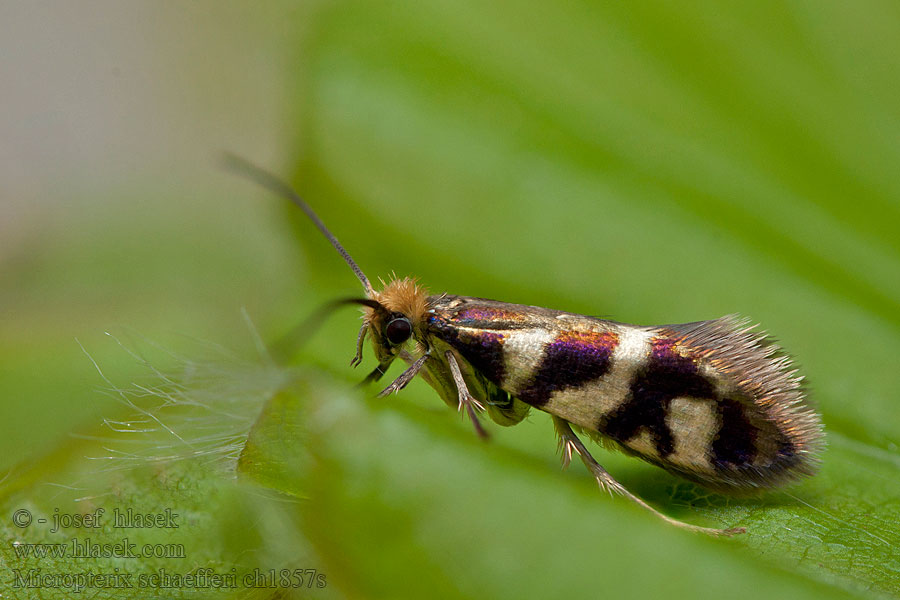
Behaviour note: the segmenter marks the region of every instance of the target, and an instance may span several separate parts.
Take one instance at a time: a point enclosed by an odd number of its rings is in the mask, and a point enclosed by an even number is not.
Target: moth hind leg
[[[555,429],[559,439],[559,443],[564,467],[568,465],[573,454],[578,454],[587,469],[591,472],[601,489],[611,493],[615,492],[625,497],[654,514],[665,521],[681,528],[714,536],[730,536],[745,532],[745,528],[739,527],[726,529],[708,528],[689,524],[670,517],[660,512],[630,492],[610,475],[593,457],[587,450],[581,441],[572,430],[568,422],[556,416],[552,416]]]

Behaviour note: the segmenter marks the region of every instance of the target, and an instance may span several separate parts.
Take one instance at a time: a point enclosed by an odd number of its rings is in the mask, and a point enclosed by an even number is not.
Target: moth
[[[550,309],[450,294],[431,295],[412,278],[395,278],[378,291],[306,202],[279,178],[235,156],[227,157],[227,168],[264,186],[302,209],[348,264],[364,287],[365,297],[338,301],[362,305],[364,313],[352,366],[361,364],[365,339],[370,337],[378,364],[362,383],[378,381],[398,359],[408,366],[379,396],[398,392],[417,376],[422,377],[450,407],[466,412],[479,436],[488,436],[479,418],[484,413],[496,424],[507,427],[522,422],[533,408],[549,414],[558,437],[565,468],[576,453],[603,489],[626,497],[668,522],[691,531],[727,536],[746,531],[741,527],[718,529],[697,526],[670,518],[627,490],[593,458],[575,431],[718,492],[741,494],[774,487],[814,473],[825,441],[820,417],[806,398],[801,379],[789,356],[767,335],[737,316],[684,324],[640,326]]]

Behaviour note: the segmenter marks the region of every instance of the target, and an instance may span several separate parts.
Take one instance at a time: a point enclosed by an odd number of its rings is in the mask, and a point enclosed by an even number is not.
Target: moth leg
[[[392,393],[398,392],[406,386],[418,373],[430,355],[427,353],[414,362],[396,379],[387,387],[378,394],[379,398],[384,397]]]
[[[363,323],[358,334],[356,346],[356,353],[350,363],[351,367],[356,367],[362,362],[363,356],[363,346],[369,327],[368,323]]]
[[[482,439],[486,439],[490,436],[480,423],[477,415],[476,410],[483,411],[485,410],[484,406],[470,393],[463,377],[457,361],[452,351],[448,350],[445,353],[451,372],[458,391],[459,399],[459,411],[465,409],[474,426],[476,432]]]
[[[372,382],[380,380],[387,370],[393,361],[392,360],[381,363],[379,363],[374,370],[367,375],[356,387],[362,387]]]
[[[573,452],[578,454],[587,468],[592,474],[601,488],[611,493],[615,492],[625,497],[651,512],[665,521],[681,528],[714,536],[730,536],[745,532],[745,528],[739,527],[727,529],[708,528],[689,524],[670,517],[660,512],[630,492],[618,482],[595,460],[572,430],[568,422],[556,416],[552,416],[554,426],[559,437],[560,448],[563,454],[563,462],[565,467],[570,460]]]

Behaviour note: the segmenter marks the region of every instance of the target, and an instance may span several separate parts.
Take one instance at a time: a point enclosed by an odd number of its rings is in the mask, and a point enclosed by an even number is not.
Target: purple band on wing
[[[719,414],[720,425],[711,447],[711,460],[717,468],[749,466],[756,455],[756,431],[749,422],[739,401],[731,398],[719,398],[712,381],[699,372],[696,360],[689,352],[680,352],[678,339],[664,336],[651,340],[651,351],[646,364],[637,371],[631,383],[629,398],[613,414],[605,416],[597,426],[600,431],[624,444],[644,430],[650,432],[658,457],[665,458],[674,451],[674,439],[666,420],[670,402],[677,397],[705,398],[716,401],[716,408]]]
[[[547,403],[554,392],[578,386],[601,377],[609,371],[612,355],[618,343],[618,337],[616,333],[608,331],[566,331],[561,333],[551,342],[545,346],[543,358],[529,381],[519,393],[520,399],[534,406],[539,407]]]
[[[693,359],[678,352],[676,339],[665,337],[656,337],[651,342],[651,350],[646,364],[637,370],[631,383],[628,398],[614,413],[604,416],[598,425],[598,430],[624,444],[645,429],[650,433],[656,450],[660,458],[665,458],[674,451],[674,439],[666,420],[670,401],[677,397],[715,398],[715,392],[712,384],[697,372],[697,367]]]
[[[658,337],[651,340],[651,348],[650,359],[653,364],[663,368],[670,369],[682,373],[695,373],[697,369],[696,365],[693,359],[688,356],[684,356],[677,351],[677,340],[666,337]]]
[[[489,329],[496,329],[500,324],[519,323],[525,320],[519,312],[506,310],[499,308],[484,306],[473,306],[461,309],[455,315],[453,319],[458,326],[465,327],[483,327]]]

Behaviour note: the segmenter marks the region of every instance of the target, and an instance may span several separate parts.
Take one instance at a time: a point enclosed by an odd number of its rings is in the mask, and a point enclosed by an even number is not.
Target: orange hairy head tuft
[[[381,292],[375,292],[373,298],[384,306],[387,311],[405,314],[410,319],[414,326],[423,318],[426,310],[428,293],[425,288],[417,284],[416,279],[407,277],[389,281]]]

